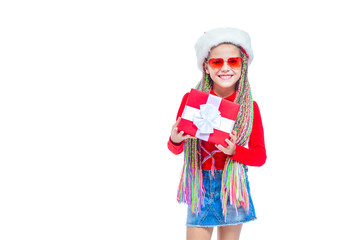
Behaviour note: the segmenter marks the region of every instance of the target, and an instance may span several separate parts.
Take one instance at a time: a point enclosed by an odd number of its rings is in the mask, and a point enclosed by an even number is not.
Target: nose
[[[221,69],[219,69],[223,72],[227,72],[231,69],[230,66],[229,66],[227,61],[225,61]]]

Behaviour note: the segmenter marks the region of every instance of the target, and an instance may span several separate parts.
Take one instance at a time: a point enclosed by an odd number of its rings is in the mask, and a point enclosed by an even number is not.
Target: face
[[[224,59],[224,64],[219,68],[214,68],[210,66],[208,62],[205,63],[205,69],[206,73],[210,75],[210,76],[213,81],[213,89],[216,93],[216,90],[227,91],[235,91],[235,86],[241,75],[241,65],[238,67],[230,67],[227,61],[229,58],[233,58],[240,57],[240,49],[236,46],[232,44],[221,44],[211,49],[208,60],[214,58],[220,58]]]

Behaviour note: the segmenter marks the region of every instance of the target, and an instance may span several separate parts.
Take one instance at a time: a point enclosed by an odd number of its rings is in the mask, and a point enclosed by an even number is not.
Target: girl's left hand
[[[231,134],[230,132],[230,141],[229,139],[225,139],[226,143],[228,143],[228,146],[226,147],[221,146],[223,145],[217,144],[214,146],[216,147],[224,153],[231,156],[235,154],[236,150],[236,141],[238,137],[236,132],[234,131],[233,130]]]

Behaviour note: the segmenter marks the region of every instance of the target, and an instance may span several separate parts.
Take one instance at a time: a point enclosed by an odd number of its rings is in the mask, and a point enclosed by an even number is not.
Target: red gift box
[[[196,137],[202,140],[216,144],[220,144],[225,147],[229,144],[225,143],[225,139],[229,139],[229,136],[233,129],[240,107],[240,105],[230,101],[211,94],[200,91],[195,89],[191,89],[190,93],[178,126],[178,131],[183,131],[188,134]]]

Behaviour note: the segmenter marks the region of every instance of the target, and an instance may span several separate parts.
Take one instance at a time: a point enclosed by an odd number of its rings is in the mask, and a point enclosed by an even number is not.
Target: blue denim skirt
[[[228,199],[226,223],[223,214],[221,200],[220,198],[222,174],[223,170],[215,170],[215,179],[212,175],[210,170],[202,170],[203,176],[203,185],[205,189],[205,194],[204,205],[201,209],[200,214],[192,213],[190,208],[188,206],[187,217],[187,221],[186,226],[191,227],[212,227],[217,226],[236,225],[242,223],[248,222],[256,219],[256,216],[254,207],[250,192],[248,178],[246,172],[246,185],[248,189],[249,197],[249,210],[248,214],[243,207],[238,208],[236,214],[236,209],[230,204]]]

